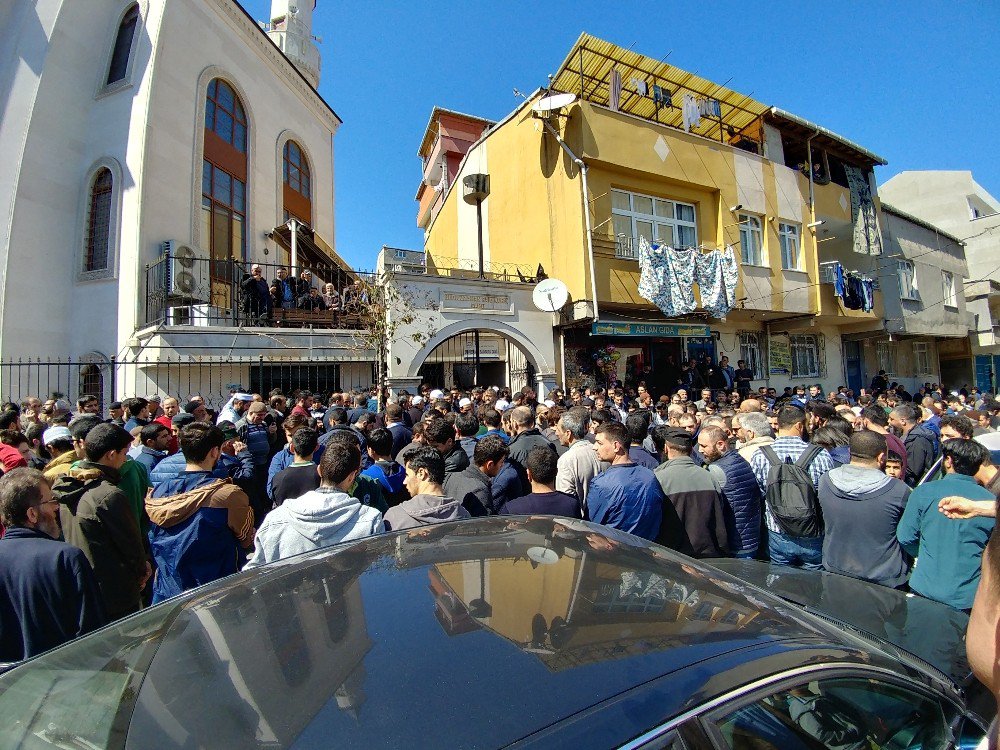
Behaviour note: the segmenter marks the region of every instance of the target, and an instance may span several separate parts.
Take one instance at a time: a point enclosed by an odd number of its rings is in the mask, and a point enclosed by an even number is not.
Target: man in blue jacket
[[[945,497],[963,497],[974,501],[995,499],[992,493],[977,484],[974,476],[988,456],[988,450],[976,441],[955,439],[942,443],[945,477],[919,486],[910,495],[897,530],[898,541],[910,555],[919,558],[909,581],[911,590],[923,596],[940,601],[960,610],[970,611],[979,581],[982,555],[995,523],[995,518],[978,517],[960,520],[951,520],[938,510],[939,501]]]
[[[96,578],[82,550],[60,541],[59,504],[53,497],[48,481],[35,469],[15,468],[0,478],[0,521],[7,529],[0,543],[0,662],[14,662],[39,654],[102,626],[106,622]]]
[[[660,530],[663,506],[665,498],[653,471],[632,462],[628,457],[629,440],[625,426],[616,422],[603,422],[595,431],[595,450],[598,460],[610,463],[610,467],[592,480],[588,489],[587,512],[591,521],[609,526],[649,540],[655,540]]]

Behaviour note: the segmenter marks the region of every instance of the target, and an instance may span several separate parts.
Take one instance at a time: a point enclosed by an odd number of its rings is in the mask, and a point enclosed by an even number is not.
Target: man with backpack
[[[777,437],[770,446],[763,446],[752,456],[751,467],[764,495],[769,554],[772,562],[818,570],[822,568],[823,521],[817,494],[820,478],[834,467],[833,459],[826,449],[808,443],[804,440],[806,419],[804,409],[789,405],[781,409],[777,418]]]

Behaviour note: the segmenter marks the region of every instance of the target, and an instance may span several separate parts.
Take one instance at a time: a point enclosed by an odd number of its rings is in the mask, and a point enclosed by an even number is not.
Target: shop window
[[[742,213],[737,216],[740,228],[741,258],[743,264],[760,266],[764,265],[763,250],[763,234],[761,217],[749,214]]]
[[[819,355],[819,349],[817,337],[813,335],[789,335],[792,364],[791,377],[816,377],[820,376]]]
[[[761,334],[750,332],[744,332],[739,334],[740,346],[740,354],[739,359],[745,361],[748,369],[752,371],[754,375],[754,379],[764,379],[766,375],[764,367],[764,357],[761,344]]]
[[[612,219],[615,236],[617,257],[638,259],[638,241],[641,236],[650,242],[666,244],[676,248],[697,247],[696,207],[692,204],[619,190],[612,190]]]

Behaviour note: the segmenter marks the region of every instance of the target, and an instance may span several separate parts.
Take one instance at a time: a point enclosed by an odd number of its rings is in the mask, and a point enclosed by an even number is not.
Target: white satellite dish
[[[532,294],[533,302],[538,309],[547,312],[557,312],[566,304],[569,294],[566,284],[555,278],[543,279],[536,285]]]
[[[570,93],[563,93],[545,97],[536,102],[532,109],[541,116],[548,116],[570,105],[576,101],[577,95]]]

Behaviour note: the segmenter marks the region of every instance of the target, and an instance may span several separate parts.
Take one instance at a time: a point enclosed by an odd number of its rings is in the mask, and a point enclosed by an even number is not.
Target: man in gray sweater
[[[385,529],[389,531],[413,528],[431,524],[468,518],[470,514],[462,505],[461,501],[446,496],[442,485],[445,478],[445,460],[436,448],[422,448],[403,452],[406,473],[405,486],[412,498],[388,509],[384,518]]]
[[[819,480],[818,495],[825,525],[823,548],[823,567],[827,570],[895,588],[906,584],[909,569],[909,559],[897,539],[896,530],[911,490],[900,480],[885,475],[882,470],[887,450],[885,436],[873,431],[861,430],[852,434],[850,441],[850,463],[830,471]]]

